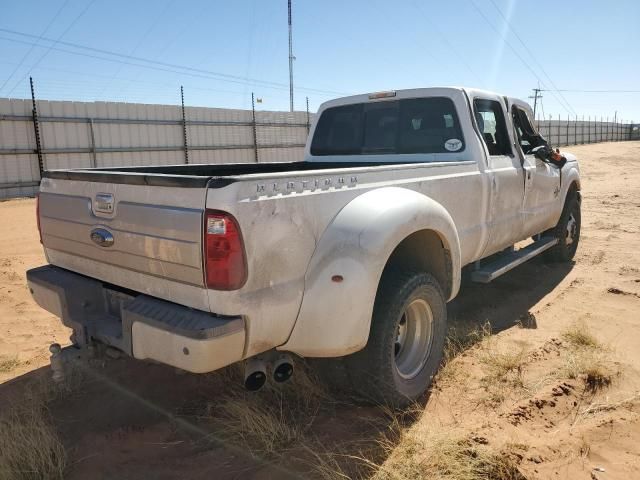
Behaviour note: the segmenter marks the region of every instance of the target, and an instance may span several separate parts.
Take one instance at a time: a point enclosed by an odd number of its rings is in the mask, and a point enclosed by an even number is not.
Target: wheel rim
[[[569,245],[573,244],[576,239],[577,233],[577,222],[575,217],[573,213],[571,213],[568,220],[565,235],[565,245]]]
[[[411,379],[418,375],[426,363],[431,350],[433,323],[433,315],[429,304],[421,299],[415,299],[406,307],[397,324],[394,348],[394,361],[397,372],[403,379]]]

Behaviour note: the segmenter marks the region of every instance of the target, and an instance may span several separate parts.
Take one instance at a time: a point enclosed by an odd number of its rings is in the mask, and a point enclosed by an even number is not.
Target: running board
[[[509,271],[552,247],[558,243],[558,238],[542,238],[524,248],[501,255],[490,263],[482,266],[471,273],[471,281],[481,283],[488,283]]]

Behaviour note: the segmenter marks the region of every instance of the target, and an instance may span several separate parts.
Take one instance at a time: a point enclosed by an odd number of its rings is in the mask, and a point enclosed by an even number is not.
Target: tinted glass
[[[474,110],[476,121],[483,136],[484,141],[487,146],[490,155],[513,155],[511,147],[504,116],[500,103],[492,100],[476,99],[474,102]]]
[[[324,111],[320,119],[316,128],[310,152],[314,155],[319,155],[356,154],[360,153],[362,146],[362,133],[363,109],[361,104],[331,108]]]
[[[390,153],[445,153],[458,152],[464,150],[464,141],[455,107],[451,99],[439,97],[396,100],[335,107],[325,110],[320,117],[311,146],[311,155],[348,155]]]
[[[364,106],[365,115],[364,120],[363,138],[362,153],[393,153],[397,142],[398,126],[398,102],[385,102],[381,103],[368,104]]]

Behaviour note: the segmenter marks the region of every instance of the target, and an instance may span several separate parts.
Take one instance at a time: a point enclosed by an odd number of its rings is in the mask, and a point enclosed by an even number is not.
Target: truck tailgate
[[[39,203],[39,215],[42,240],[48,260],[51,264],[123,287],[203,310],[209,310],[203,275],[202,252],[202,217],[207,187],[151,186],[45,178],[42,182]]]

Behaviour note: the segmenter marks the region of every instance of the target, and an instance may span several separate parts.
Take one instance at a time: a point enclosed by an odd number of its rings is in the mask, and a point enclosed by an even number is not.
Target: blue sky
[[[545,89],[542,102],[545,116],[594,115],[640,120],[640,2],[636,0],[597,1],[505,0],[392,1],[293,0],[295,107],[302,110],[308,95],[312,111],[325,100],[345,94],[435,85],[463,85],[490,89],[524,99],[535,86]],[[258,108],[271,110],[288,109],[287,0],[108,0],[1,0],[0,7],[0,97],[29,97],[28,76],[34,76],[38,98],[92,101],[97,100],[178,104],[180,87],[184,85],[187,105],[248,108],[252,91],[264,101]],[[636,92],[583,92],[587,90],[632,90]]]

